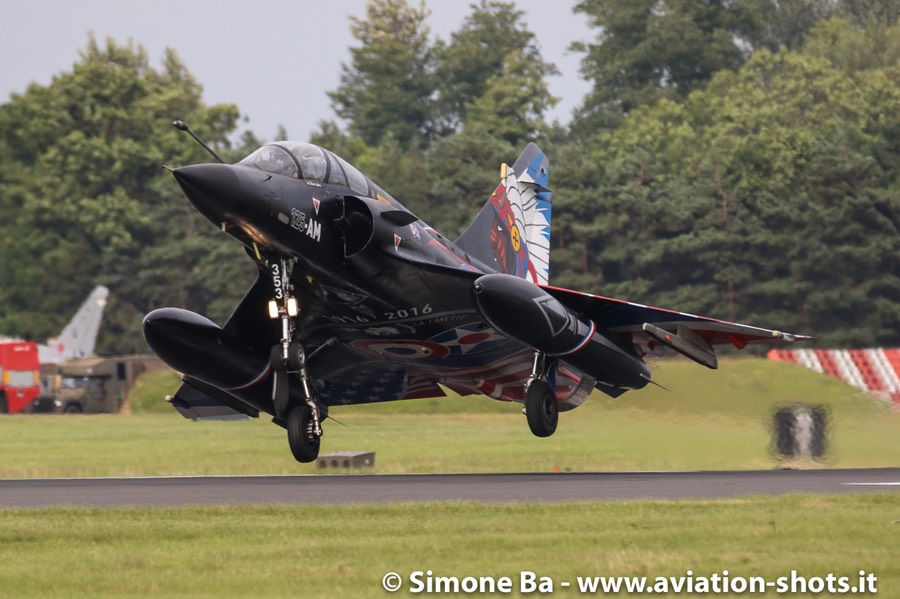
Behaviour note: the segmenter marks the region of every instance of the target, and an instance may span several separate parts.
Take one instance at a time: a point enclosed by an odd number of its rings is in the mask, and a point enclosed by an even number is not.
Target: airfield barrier
[[[786,362],[801,365],[812,370],[840,379],[857,388],[888,399],[894,403],[895,407],[900,408],[900,348],[872,348],[868,349],[837,350],[817,349],[773,349],[766,355],[770,360]]]

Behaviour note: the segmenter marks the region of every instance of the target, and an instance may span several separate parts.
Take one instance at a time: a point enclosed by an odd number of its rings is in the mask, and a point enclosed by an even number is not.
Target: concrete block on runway
[[[330,469],[370,468],[374,466],[375,456],[375,452],[359,451],[344,451],[320,455],[317,460],[317,469]]]

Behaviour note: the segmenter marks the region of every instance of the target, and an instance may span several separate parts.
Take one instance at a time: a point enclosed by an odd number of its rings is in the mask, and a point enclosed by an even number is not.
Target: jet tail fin
[[[511,168],[504,164],[501,170],[501,180],[491,197],[465,232],[456,240],[456,244],[469,254],[494,267],[501,273],[510,274],[541,284],[548,284],[549,276],[550,230],[552,195],[548,188],[549,160],[536,144],[530,142]]]
[[[105,286],[96,286],[58,337],[49,339],[46,346],[39,346],[39,360],[42,364],[59,362],[72,358],[88,356],[93,354],[96,340],[109,292]]]

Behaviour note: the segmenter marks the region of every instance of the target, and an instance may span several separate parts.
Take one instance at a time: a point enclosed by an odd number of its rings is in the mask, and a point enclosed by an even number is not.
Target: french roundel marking
[[[398,360],[414,360],[437,359],[443,358],[450,353],[448,348],[436,343],[418,340],[357,340],[352,342],[352,346],[357,349],[377,354],[381,356]]]

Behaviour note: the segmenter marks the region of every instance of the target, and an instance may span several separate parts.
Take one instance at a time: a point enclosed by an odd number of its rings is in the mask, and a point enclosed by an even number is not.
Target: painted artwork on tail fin
[[[49,339],[46,346],[39,345],[40,364],[58,363],[73,358],[78,358],[93,355],[96,341],[104,310],[108,299],[109,291],[105,286],[97,286],[81,306],[73,317],[65,327],[58,337]]]
[[[548,188],[549,161],[536,144],[530,142],[511,168],[505,168],[500,182],[487,203],[469,227],[455,243],[468,253],[493,266],[501,273],[511,274],[538,284],[549,284],[550,230],[552,195]]]

